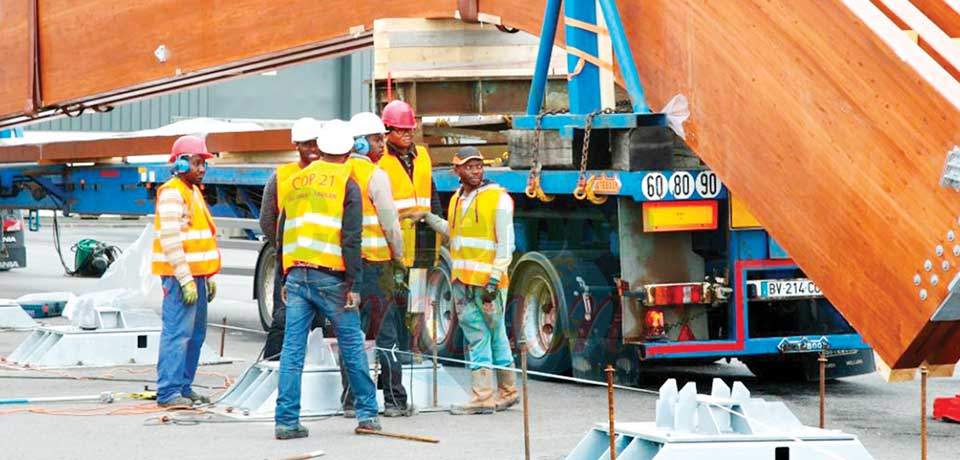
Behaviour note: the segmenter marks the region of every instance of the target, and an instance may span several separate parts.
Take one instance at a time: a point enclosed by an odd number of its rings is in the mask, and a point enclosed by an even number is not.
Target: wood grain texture
[[[960,97],[955,80],[934,62],[916,58],[904,42],[868,22],[860,9],[874,8],[868,0],[620,0],[620,9],[650,105],[657,110],[677,93],[688,97],[692,114],[686,124],[687,142],[757,217],[893,369],[914,368],[925,360],[938,365],[960,359],[960,330],[955,323],[929,323],[960,263],[945,236],[948,230],[959,231],[960,198],[937,184],[946,151],[960,142]],[[347,34],[350,27],[384,17],[452,17],[458,2],[451,0],[351,2],[340,0],[272,2],[261,0],[214,1],[152,0],[128,4],[97,0],[82,4],[65,0],[42,0],[41,36],[44,93],[47,102],[66,101],[190,72]],[[482,0],[479,13],[499,18],[506,24],[538,35],[544,1]],[[956,33],[953,13],[931,0],[915,2],[947,33]],[[173,52],[168,63],[158,63],[151,53],[162,42]],[[941,258],[933,252],[939,243],[947,249]],[[930,273],[922,267],[927,259],[935,266]],[[911,281],[917,273],[923,280],[919,287]],[[919,298],[921,287],[929,292],[926,301]],[[938,268],[943,260],[951,263],[947,271]],[[890,25],[903,41],[905,34]]]
[[[0,0],[0,57],[3,63],[0,67],[0,117],[13,114],[22,113],[31,96],[31,89],[28,69],[30,65],[29,21],[28,16],[30,0]]]

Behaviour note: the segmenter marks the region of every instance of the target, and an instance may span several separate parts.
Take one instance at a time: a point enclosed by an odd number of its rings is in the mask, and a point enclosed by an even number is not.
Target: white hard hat
[[[380,117],[371,112],[361,112],[356,114],[351,118],[350,123],[353,130],[353,136],[355,137],[373,134],[385,134],[387,131]]]
[[[323,123],[316,138],[319,150],[325,154],[340,155],[348,153],[354,147],[354,141],[350,124],[338,119]]]
[[[291,141],[294,143],[307,141],[315,139],[318,137],[318,131],[321,126],[321,122],[311,117],[304,117],[295,121],[291,129]]]

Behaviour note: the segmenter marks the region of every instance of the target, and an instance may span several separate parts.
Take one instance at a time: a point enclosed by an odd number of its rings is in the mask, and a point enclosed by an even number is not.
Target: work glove
[[[343,307],[347,310],[355,310],[359,308],[361,301],[361,297],[359,293],[353,292],[348,292],[345,306]]]
[[[207,281],[207,302],[210,303],[216,297],[217,289],[217,285],[213,280],[208,278]]]
[[[183,300],[185,304],[190,305],[195,304],[198,299],[198,290],[195,281],[191,280],[186,283],[187,284],[181,286],[182,290]]]
[[[498,293],[498,288],[499,280],[491,279],[488,283],[483,289],[481,295],[481,299],[484,304],[491,303],[495,300]]]

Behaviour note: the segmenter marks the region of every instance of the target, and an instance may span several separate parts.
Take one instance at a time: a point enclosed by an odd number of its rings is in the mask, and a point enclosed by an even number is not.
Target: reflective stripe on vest
[[[158,203],[160,194],[166,189],[175,189],[181,196],[189,212],[189,225],[181,227],[180,232],[185,259],[193,276],[209,276],[220,272],[221,264],[221,257],[216,240],[216,227],[210,214],[202,194],[197,187],[188,185],[180,179],[173,177],[157,189]],[[160,243],[160,212],[158,204],[155,220],[155,233],[151,259],[152,273],[161,276],[175,276],[174,267],[167,260]]]
[[[480,191],[470,204],[465,213],[461,210],[460,190],[457,191],[451,199],[448,211],[450,240],[450,250],[452,265],[451,277],[468,285],[484,287],[490,279],[496,254],[496,238],[495,221],[497,208],[501,194],[505,192],[502,188],[495,186]],[[497,285],[501,288],[507,288],[509,284],[508,276],[505,272]]]
[[[352,158],[346,161],[351,170],[351,176],[357,183],[360,189],[362,197],[362,211],[363,215],[361,253],[363,259],[368,261],[379,262],[391,260],[391,253],[384,233],[379,221],[376,210],[369,194],[369,185],[370,179],[378,167],[370,161],[365,159]]]
[[[432,179],[432,161],[426,148],[421,146],[416,146],[417,154],[413,164],[413,179],[409,176],[398,158],[390,153],[386,146],[383,155],[377,163],[387,174],[390,179],[394,201],[399,213],[411,211],[423,211],[427,212],[431,211]],[[403,264],[407,267],[411,267],[415,259],[416,247],[416,232],[414,223],[408,219],[400,220],[403,243]]]
[[[276,194],[277,202],[276,200],[278,210],[282,209],[282,204],[284,196],[289,192],[289,183],[288,179],[301,170],[300,163],[298,162],[293,162],[282,165],[277,169],[276,174],[277,193]]]
[[[282,261],[284,273],[297,264],[301,263],[323,267],[333,270],[344,271],[345,265],[341,250],[341,230],[347,181],[349,177],[349,168],[345,165],[318,160],[294,174],[285,181],[285,188],[287,192],[284,196],[281,209],[284,215],[282,233],[283,250]]]

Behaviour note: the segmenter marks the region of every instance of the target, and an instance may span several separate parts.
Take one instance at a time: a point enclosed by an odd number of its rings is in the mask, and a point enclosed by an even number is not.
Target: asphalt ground
[[[159,423],[152,402],[122,400],[106,405],[88,402],[0,406],[1,459],[188,459],[273,459],[323,449],[326,458],[362,459],[391,458],[523,459],[524,455],[523,419],[520,407],[488,416],[454,416],[443,413],[423,413],[410,418],[381,419],[385,430],[435,438],[441,442],[433,444],[354,434],[355,421],[336,417],[305,421],[311,437],[289,441],[274,441],[271,422],[240,423],[217,417],[208,418],[188,413],[175,414],[183,423]],[[827,388],[826,427],[856,435],[877,460],[920,459],[920,381],[890,384],[874,374],[828,382]],[[603,387],[577,383],[531,380],[528,387],[532,459],[563,459],[595,423],[607,423],[607,391]],[[48,371],[0,369],[0,399],[89,395],[110,392],[132,393],[156,386],[154,368],[130,366],[121,368]],[[667,378],[696,382],[701,393],[708,392],[712,377],[742,381],[756,397],[783,401],[803,423],[815,427],[819,421],[817,384],[760,382],[736,361],[696,367],[650,367],[639,388],[655,391]],[[53,248],[51,230],[27,234],[28,268],[0,273],[0,297],[14,298],[27,293],[54,291],[88,292],[95,280],[66,277]],[[210,395],[221,391],[226,379],[235,379],[255,360],[263,344],[263,335],[229,330],[225,336],[225,355],[237,360],[228,364],[202,366],[196,383]],[[209,320],[218,322],[225,316],[231,325],[260,329],[250,276],[219,276],[219,297],[210,307]],[[63,246],[67,248],[81,238],[95,238],[124,248],[136,239],[142,227],[138,224],[82,221],[63,226]],[[928,420],[928,459],[960,459],[960,425]],[[618,389],[614,394],[617,422],[653,421],[656,396]],[[960,394],[960,378],[929,380],[927,409],[932,411],[933,398]],[[250,251],[228,250],[223,253],[227,266],[252,266],[256,255]],[[28,334],[24,332],[0,332],[0,355],[9,354]],[[207,346],[219,352],[220,329],[209,328]],[[467,389],[469,375],[460,367],[446,368]],[[130,415],[91,415],[109,411],[128,411]],[[159,312],[160,297],[147,306]],[[47,324],[65,324],[63,318],[53,318]],[[76,377],[97,377],[115,380],[80,379]]]

